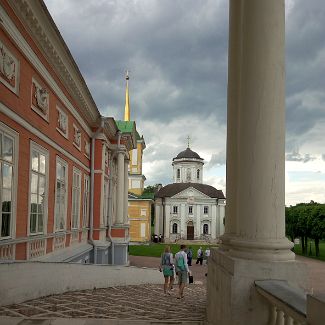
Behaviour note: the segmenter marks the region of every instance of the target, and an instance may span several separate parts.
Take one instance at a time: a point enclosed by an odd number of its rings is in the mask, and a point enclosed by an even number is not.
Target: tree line
[[[300,238],[302,249],[302,253],[306,255],[308,251],[308,238],[313,239],[315,243],[316,256],[319,256],[319,246],[320,240],[325,239],[325,204],[322,204],[312,201],[309,203],[300,203],[294,206],[286,207],[285,212],[286,230],[286,234],[293,242],[295,238]]]

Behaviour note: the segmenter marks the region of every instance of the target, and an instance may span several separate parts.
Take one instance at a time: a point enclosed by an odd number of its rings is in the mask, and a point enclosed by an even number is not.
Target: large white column
[[[228,89],[227,166],[227,210],[226,231],[223,241],[225,242],[224,249],[231,249],[230,255],[255,259],[289,260],[294,258],[294,254],[290,250],[291,244],[285,236],[284,214],[285,146],[285,102],[284,31],[284,0],[266,1],[255,0],[245,1],[231,0],[230,5],[229,75]],[[263,252],[255,251],[263,246]]]
[[[160,219],[163,219],[159,216],[161,216],[160,212],[161,210],[161,204],[156,201],[155,204],[155,219],[154,234],[158,234],[158,235],[163,232],[162,231],[160,227]],[[164,236],[165,238],[165,234],[163,234]]]
[[[116,217],[116,223],[119,224],[123,224],[124,220],[124,199],[125,195],[124,190],[124,153],[123,151],[119,151],[117,155],[117,201],[116,212],[117,210]]]
[[[306,276],[300,264],[294,261],[294,255],[290,250],[291,244],[285,237],[284,215],[285,149],[285,94],[284,83],[285,79],[284,62],[284,0],[230,0],[230,13],[228,89],[227,158],[227,194],[226,231],[222,238],[222,244],[219,250],[213,248],[209,262],[208,281],[207,315],[209,324],[227,325],[252,324],[267,324],[269,308],[254,289],[254,280],[280,279],[289,281],[290,285],[304,285]]]
[[[129,161],[130,160],[126,159],[124,161],[124,212],[123,210],[124,218],[124,224],[128,224],[129,223],[128,214],[128,186],[129,182],[128,173],[128,167]]]

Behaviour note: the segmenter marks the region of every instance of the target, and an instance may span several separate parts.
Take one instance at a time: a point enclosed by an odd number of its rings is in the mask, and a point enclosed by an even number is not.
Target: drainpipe
[[[95,150],[95,140],[101,131],[104,126],[104,121],[105,121],[103,117],[101,117],[101,121],[100,125],[96,131],[92,136],[91,157],[91,187],[90,214],[90,240],[92,243],[93,239],[93,235],[94,209],[94,162],[95,156],[94,158]],[[96,259],[96,255],[94,251],[94,260]]]

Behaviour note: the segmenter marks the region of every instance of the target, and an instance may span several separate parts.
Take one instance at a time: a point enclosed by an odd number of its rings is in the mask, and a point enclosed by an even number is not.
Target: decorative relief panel
[[[49,93],[48,91],[45,87],[41,86],[33,77],[32,82],[32,109],[36,112],[42,117],[46,120],[48,121],[49,115]]]
[[[12,91],[17,94],[18,94],[19,74],[19,62],[7,48],[0,40],[0,82],[1,82]]]
[[[60,108],[57,105],[57,129],[64,137],[68,138],[68,117],[66,113]]]
[[[85,154],[89,159],[90,155],[90,141],[89,143],[86,139],[85,141],[85,148],[84,146],[85,152]]]
[[[80,151],[81,149],[81,133],[80,128],[78,128],[74,123],[73,126],[73,131],[74,129],[73,138],[73,143]]]

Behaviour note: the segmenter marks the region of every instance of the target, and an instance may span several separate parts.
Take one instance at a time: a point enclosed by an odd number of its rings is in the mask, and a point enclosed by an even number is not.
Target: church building
[[[226,200],[222,191],[203,183],[203,171],[204,159],[200,157],[198,153],[192,151],[188,145],[187,149],[181,152],[174,158],[172,163],[173,169],[173,183],[160,188],[155,195],[155,234],[162,234],[166,242],[174,242],[179,239],[192,240],[201,240],[216,241],[224,232],[224,228],[225,206]]]

